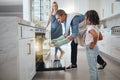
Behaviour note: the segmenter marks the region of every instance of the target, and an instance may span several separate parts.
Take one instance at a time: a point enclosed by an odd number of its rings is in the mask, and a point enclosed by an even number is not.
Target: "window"
[[[33,22],[40,21],[46,21],[48,18],[48,14],[50,10],[51,2],[51,0],[32,0],[32,11],[31,9],[32,13],[32,20]]]

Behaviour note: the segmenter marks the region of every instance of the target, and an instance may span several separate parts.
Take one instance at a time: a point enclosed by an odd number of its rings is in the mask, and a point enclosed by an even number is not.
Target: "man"
[[[80,14],[72,13],[74,14],[66,14],[66,12],[64,10],[60,9],[56,12],[56,16],[55,14],[57,20],[61,23],[64,23],[65,31],[64,36],[62,36],[58,38],[51,41],[50,46],[60,46],[65,44],[71,41],[72,41],[71,44],[71,65],[67,67],[67,69],[76,68],[77,68],[77,47],[78,45],[76,37],[77,38],[78,37],[79,29],[78,24],[84,21],[84,15]],[[104,69],[105,65],[106,67],[106,62],[99,56],[101,55],[98,55],[99,59],[98,57],[97,61],[100,65],[105,64],[98,69]]]
[[[82,22],[83,20],[84,22],[84,15],[80,14],[69,14],[71,15],[66,14],[66,12],[65,11],[60,9],[60,11],[59,9],[56,13],[56,18],[60,23],[64,23],[65,27],[65,32],[64,36],[62,36],[56,40],[53,40],[51,43],[51,47],[52,45],[55,46],[60,46],[65,44],[71,41],[72,41],[71,44],[71,65],[66,68],[68,69],[73,68],[77,68],[77,45],[78,47],[77,39],[76,39],[78,35],[79,29],[78,28],[78,24]],[[70,33],[70,27],[71,29],[71,36]]]

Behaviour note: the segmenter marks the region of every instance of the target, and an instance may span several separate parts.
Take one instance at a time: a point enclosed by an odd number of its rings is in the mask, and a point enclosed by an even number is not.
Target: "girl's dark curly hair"
[[[97,25],[99,25],[99,18],[98,13],[94,10],[90,10],[85,13],[85,17],[90,21],[90,24]]]

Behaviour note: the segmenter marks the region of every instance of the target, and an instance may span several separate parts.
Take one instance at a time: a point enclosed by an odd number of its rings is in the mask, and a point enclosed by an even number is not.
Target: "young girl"
[[[99,48],[98,50],[97,42],[98,40],[102,40],[102,36],[101,32],[100,32],[98,27],[99,23],[99,18],[98,13],[94,10],[90,10],[86,12],[85,15],[85,22],[87,26],[86,36],[85,40],[86,48],[86,52],[89,68],[90,76],[90,80],[98,80],[98,76],[97,65],[97,57],[99,53]]]

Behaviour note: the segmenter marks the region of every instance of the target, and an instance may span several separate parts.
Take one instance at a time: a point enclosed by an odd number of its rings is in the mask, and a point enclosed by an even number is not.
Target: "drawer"
[[[111,48],[112,46],[115,47],[120,47],[119,43],[120,45],[120,37],[119,36],[117,37],[112,37],[111,40]]]
[[[119,55],[120,51],[120,47],[111,47],[111,55],[116,58],[120,59],[120,53]]]
[[[34,38],[35,36],[35,28],[31,27],[23,26],[21,28],[21,38]]]

